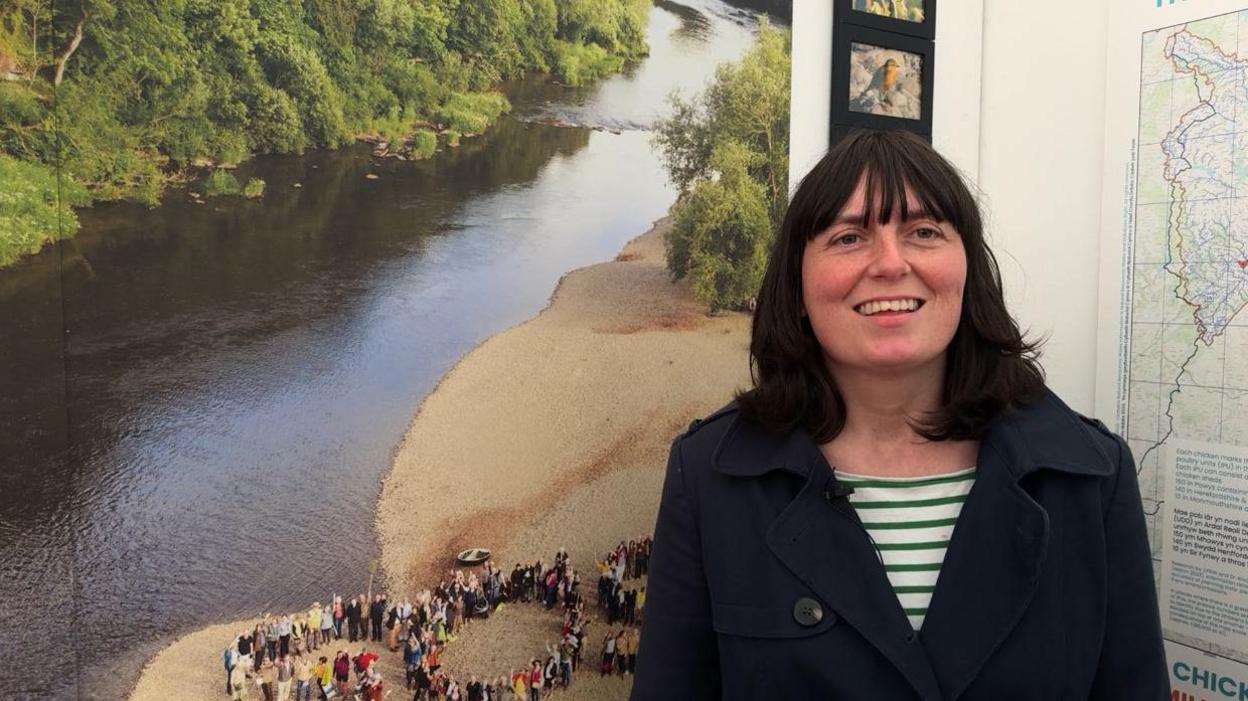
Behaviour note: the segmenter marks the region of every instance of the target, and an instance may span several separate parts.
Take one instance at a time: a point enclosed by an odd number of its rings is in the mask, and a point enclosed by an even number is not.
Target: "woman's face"
[[[910,219],[901,222],[897,206],[889,223],[860,226],[865,200],[865,186],[862,180],[833,224],[806,243],[802,261],[802,288],[804,307],[830,370],[900,371],[928,367],[943,368],[945,351],[958,327],[968,264],[960,234],[947,223],[939,223],[924,214],[917,200],[908,194]]]

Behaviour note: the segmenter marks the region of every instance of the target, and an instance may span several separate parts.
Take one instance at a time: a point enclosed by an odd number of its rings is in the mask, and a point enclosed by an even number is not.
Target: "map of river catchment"
[[[1248,38],[1248,11],[1240,11],[1147,32],[1142,35],[1135,224],[1130,250],[1132,265],[1129,330],[1131,334],[1126,429],[1137,465],[1155,556],[1162,554],[1165,451],[1188,442],[1248,447],[1248,207]]]

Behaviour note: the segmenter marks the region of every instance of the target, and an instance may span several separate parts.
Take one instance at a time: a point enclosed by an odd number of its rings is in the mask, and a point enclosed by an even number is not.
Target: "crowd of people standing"
[[[497,701],[508,697],[533,701],[570,686],[586,655],[587,632],[595,618],[587,615],[578,573],[570,566],[568,553],[560,548],[552,563],[516,564],[509,574],[488,561],[476,570],[454,569],[435,587],[399,601],[391,601],[386,594],[364,594],[346,600],[334,594],[323,607],[319,601],[298,615],[262,616],[253,628],[241,631],[224,652],[227,694],[233,699],[246,699],[254,685],[265,701],[303,701],[352,698],[379,701],[388,694],[377,663],[380,655],[368,649],[367,643],[379,643],[402,655],[405,688],[414,701]],[[446,645],[475,620],[485,619],[505,605],[532,603],[563,611],[560,639],[546,644],[546,659],[532,657],[527,666],[493,678],[454,679],[447,675],[440,662]],[[596,563],[599,575],[596,608],[607,624],[598,665],[600,675],[633,673],[644,606],[644,587],[627,587],[624,582],[645,577],[652,540],[647,537],[621,543]],[[362,646],[353,657],[343,647],[344,643]]]

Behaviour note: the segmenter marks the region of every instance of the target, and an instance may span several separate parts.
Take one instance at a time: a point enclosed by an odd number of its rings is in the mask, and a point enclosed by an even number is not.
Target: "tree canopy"
[[[432,129],[445,131],[447,142],[482,130],[510,107],[494,89],[499,81],[533,71],[551,72],[567,83],[585,82],[620,68],[624,60],[644,55],[650,0],[131,0],[0,0],[0,155],[53,170],[86,189],[94,199],[133,199],[155,204],[166,185],[197,163],[235,163],[257,153],[294,153],[310,147],[337,147],[360,135],[377,134],[393,139]],[[428,136],[413,138],[413,151],[428,151]]]
[[[672,112],[658,123],[654,140],[673,183],[682,191],[672,211],[673,227],[667,242],[667,266],[675,279],[689,278],[694,295],[713,310],[743,307],[757,294],[773,235],[787,207],[791,38],[787,31],[775,28],[763,20],[754,47],[738,63],[721,65],[706,91],[688,100],[674,94],[670,99]]]

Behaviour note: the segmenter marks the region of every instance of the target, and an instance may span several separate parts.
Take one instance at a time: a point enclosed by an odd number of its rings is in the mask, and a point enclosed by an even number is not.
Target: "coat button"
[[[803,597],[798,599],[794,606],[793,615],[796,622],[804,627],[811,627],[820,623],[823,618],[823,613],[821,605],[814,599],[807,597]]]

